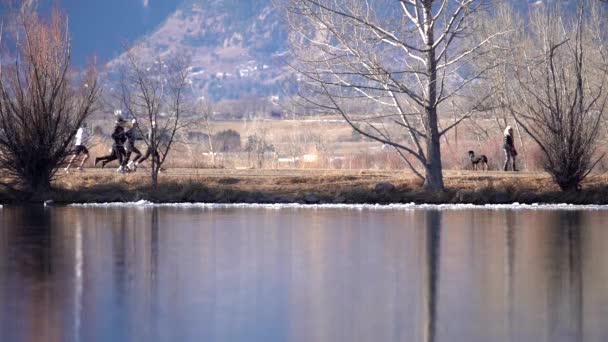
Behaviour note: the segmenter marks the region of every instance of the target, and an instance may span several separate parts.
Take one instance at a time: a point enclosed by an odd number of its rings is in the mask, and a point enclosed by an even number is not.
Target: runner
[[[78,156],[82,154],[84,155],[77,170],[82,172],[84,163],[88,160],[89,156],[89,152],[85,145],[88,140],[88,134],[86,130],[86,124],[82,123],[81,127],[79,127],[75,136],[75,145],[74,154],[70,160],[66,168],[65,167],[65,172],[68,173],[71,165]]]
[[[132,171],[137,171],[137,166],[135,162],[143,155],[141,153],[135,145],[136,140],[139,133],[139,126],[137,120],[133,118],[131,129],[127,130],[125,134],[127,138],[126,147],[126,157],[124,161],[123,160],[123,165],[126,166],[127,170]],[[135,156],[133,160],[130,159],[132,153],[135,153]]]
[[[127,139],[125,133],[124,127],[123,127],[126,122],[122,117],[118,117],[115,123],[114,131],[111,136],[114,141],[112,148],[111,154],[106,156],[95,158],[95,166],[100,161],[102,161],[102,168],[104,168],[106,164],[115,160],[119,160],[119,168],[115,171],[119,172],[124,173],[123,161],[126,154],[125,150],[124,145]]]

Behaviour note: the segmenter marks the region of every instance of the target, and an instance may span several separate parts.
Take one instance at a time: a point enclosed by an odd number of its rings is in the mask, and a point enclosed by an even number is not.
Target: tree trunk
[[[155,166],[154,168],[153,166],[152,171],[151,177],[152,179],[152,185],[155,189],[157,187],[158,183],[158,173]]]
[[[440,191],[444,189],[442,170],[440,143],[440,136],[438,128],[437,103],[437,65],[435,49],[433,46],[435,42],[434,37],[434,31],[432,11],[432,1],[427,1],[424,8],[425,23],[426,43],[427,52],[426,53],[426,73],[428,78],[426,86],[425,97],[425,113],[424,124],[427,136],[426,153],[425,177],[424,188],[428,190],[438,190]]]
[[[51,184],[49,180],[44,177],[39,177],[35,179],[29,184],[29,187],[32,193],[42,193],[51,190]]]
[[[158,184],[158,175],[159,167],[158,163],[156,159],[155,150],[153,151],[151,158],[151,173],[152,185],[155,189],[156,188]],[[154,143],[153,146],[155,145]]]
[[[33,170],[25,178],[25,182],[28,192],[34,193],[38,193],[45,192],[51,190],[51,184],[50,180],[51,176],[50,176],[49,172],[37,172]]]
[[[437,112],[435,107],[426,107],[425,112],[426,117],[425,124],[427,133],[429,136],[429,140],[427,141],[426,150],[427,161],[425,165],[425,177],[424,188],[428,190],[438,190],[440,191],[444,189],[441,158],[440,139],[437,124]]]

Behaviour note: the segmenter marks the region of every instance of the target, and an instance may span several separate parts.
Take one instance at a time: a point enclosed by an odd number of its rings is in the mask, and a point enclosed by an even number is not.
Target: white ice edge
[[[230,209],[234,208],[245,209],[333,209],[360,210],[426,210],[430,209],[435,210],[545,210],[608,210],[608,205],[584,205],[562,204],[522,204],[518,203],[506,204],[488,204],[484,205],[464,204],[417,204],[413,203],[403,204],[388,204],[384,205],[378,204],[306,204],[290,203],[268,204],[230,203],[155,203],[144,200],[134,202],[91,203],[71,204],[68,206],[73,207],[114,208],[136,207],[145,208],[147,207],[190,208],[215,209]]]

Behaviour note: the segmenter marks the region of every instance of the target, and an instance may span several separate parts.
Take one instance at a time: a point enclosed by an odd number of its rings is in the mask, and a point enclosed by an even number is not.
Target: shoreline
[[[142,200],[137,202],[92,203],[76,203],[67,205],[67,207],[78,208],[156,208],[197,209],[215,210],[220,209],[255,209],[278,210],[292,209],[303,210],[340,210],[373,211],[398,211],[421,210],[437,210],[442,211],[447,210],[451,211],[466,210],[534,210],[540,211],[563,210],[580,210],[601,211],[608,210],[608,205],[576,205],[563,203],[561,204],[523,204],[519,203],[503,204],[487,204],[483,205],[469,204],[417,204],[413,203],[401,204],[324,204],[270,203],[266,204],[254,203],[155,203]]]
[[[500,205],[517,203],[523,205],[541,204],[608,205],[608,176],[591,176],[581,191],[564,193],[557,188],[545,173],[491,173],[463,171],[447,171],[445,176],[446,190],[442,192],[424,190],[420,181],[409,174],[401,171],[347,170],[214,170],[177,169],[161,175],[159,185],[155,188],[151,185],[147,174],[143,172],[122,176],[103,170],[91,169],[81,174],[72,174],[59,178],[54,184],[54,190],[27,196],[0,190],[0,205],[37,204],[50,200],[59,205],[98,203],[129,203],[143,201],[168,204],[185,203],[233,204],[294,204],[305,205],[332,204],[336,205],[347,204],[356,205],[365,204],[438,205],[443,204]]]

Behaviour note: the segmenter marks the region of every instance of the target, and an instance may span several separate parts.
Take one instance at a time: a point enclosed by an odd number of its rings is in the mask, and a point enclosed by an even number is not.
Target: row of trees
[[[380,0],[372,2],[356,0],[284,0],[278,2],[285,10],[294,60],[293,66],[304,78],[299,98],[300,106],[321,112],[339,114],[360,134],[393,147],[424,182],[425,189],[443,190],[440,138],[462,122],[480,113],[508,113],[503,122],[514,121],[539,145],[544,155],[544,166],[563,190],[577,189],[601,157],[596,152],[606,97],[604,87],[607,77],[605,10],[597,0],[580,0],[575,14],[559,4],[536,5],[529,13],[516,12],[509,3],[480,0]],[[451,110],[461,113],[448,121],[441,113]],[[408,155],[414,157],[418,164],[409,163]]]

